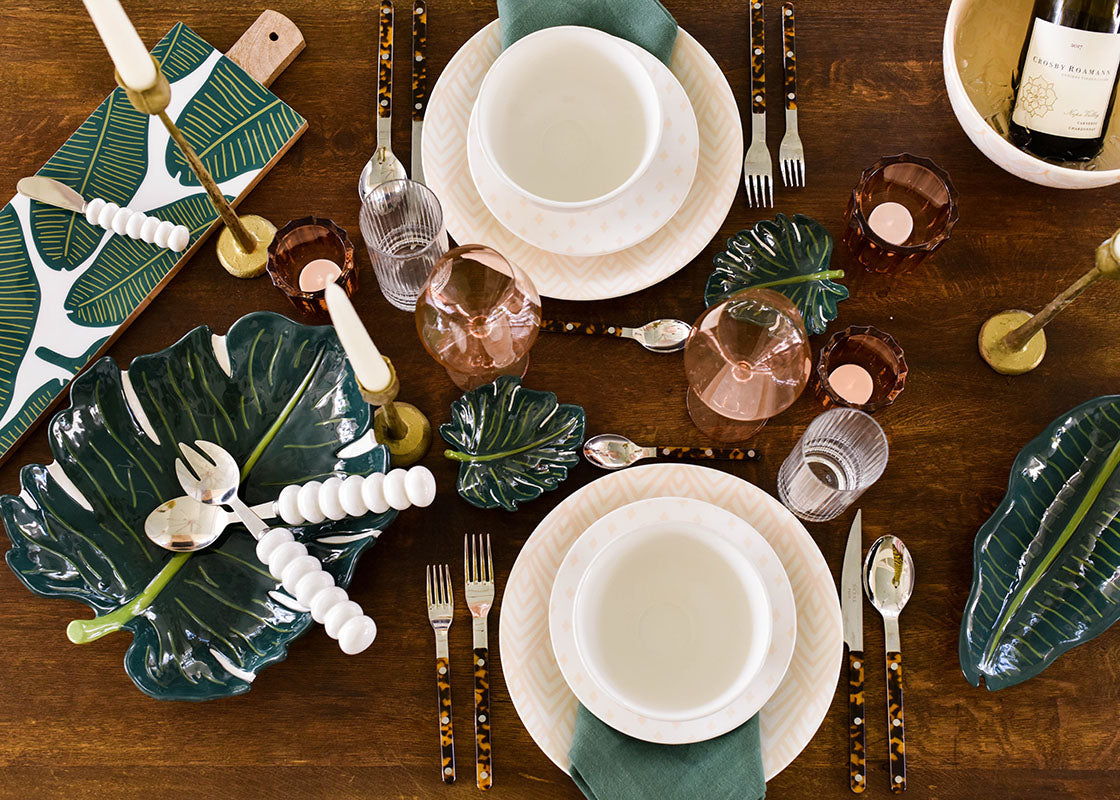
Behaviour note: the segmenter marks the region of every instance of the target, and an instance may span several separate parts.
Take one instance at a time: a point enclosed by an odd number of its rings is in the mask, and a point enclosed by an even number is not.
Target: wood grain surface
[[[1116,720],[1120,665],[1120,632],[1113,631],[1069,653],[1036,679],[994,695],[966,684],[957,663],[958,626],[970,583],[972,537],[1003,496],[1013,455],[1054,417],[1084,400],[1120,389],[1120,285],[1098,285],[1048,327],[1049,353],[1041,368],[1021,378],[1000,377],[979,361],[975,339],[982,320],[1004,308],[1036,309],[1089,266],[1092,249],[1120,223],[1119,190],[1059,191],[1025,183],[991,165],[967,140],[952,115],[942,83],[941,38],[948,0],[801,1],[797,4],[801,127],[808,167],[804,191],[775,190],[776,211],[811,214],[838,237],[847,198],[862,169],[882,155],[906,150],[932,157],[950,172],[961,194],[961,218],[951,242],[914,274],[894,280],[863,273],[840,247],[834,258],[852,292],[835,325],[873,324],[897,336],[911,366],[908,388],[895,405],[877,415],[891,439],[891,461],[883,478],[862,500],[866,543],[887,532],[903,536],[917,562],[917,590],[901,621],[907,668],[908,795],[917,798],[1120,797],[1120,732]],[[65,640],[65,623],[86,608],[30,595],[7,570],[0,570],[0,797],[137,798],[192,796],[234,798],[429,798],[476,793],[473,782],[440,783],[431,676],[433,642],[424,607],[423,564],[449,562],[458,573],[464,532],[491,531],[500,589],[524,539],[561,498],[602,473],[582,463],[562,488],[512,514],[474,510],[453,493],[457,465],[442,459],[438,443],[425,460],[440,481],[440,497],[429,511],[404,513],[361,563],[350,592],[380,624],[377,643],[361,657],[344,657],[318,626],[295,644],[287,660],[264,671],[247,696],[201,704],[156,703],[135,689],[120,665],[128,639],[121,633],[78,648]],[[271,87],[309,120],[310,130],[240,207],[280,223],[311,213],[333,217],[358,241],[356,178],[375,147],[376,4],[351,0],[289,0],[276,8],[300,26],[308,46]],[[113,86],[108,59],[88,20],[72,0],[19,0],[0,5],[0,188],[37,169]],[[589,433],[616,431],[647,443],[707,444],[686,416],[681,358],[649,354],[629,340],[541,334],[526,383],[587,407]],[[237,317],[259,308],[295,313],[267,278],[237,282],[220,269],[211,242],[200,251],[111,349],[118,362],[164,347],[201,322],[223,333]],[[727,236],[765,216],[747,209],[741,191],[725,225],[706,251],[672,279],[624,300],[590,303],[544,302],[549,317],[636,325],[658,317],[695,318],[712,258]],[[402,398],[421,406],[438,426],[458,392],[418,343],[411,318],[381,298],[363,250],[357,308],[402,377]],[[580,792],[529,740],[509,700],[495,646],[492,673],[494,795],[524,798],[576,798]],[[848,797],[845,675],[830,712],[812,744],[769,785],[769,798]],[[749,107],[746,3],[668,0],[669,9],[724,68],[744,116]],[[179,19],[224,51],[263,10],[252,3],[181,0],[172,11],[155,4],[126,3],[145,42],[153,43]],[[868,797],[888,795],[881,627],[866,607]],[[773,492],[778,465],[820,406],[809,392],[752,440],[763,461],[720,466]],[[497,13],[490,0],[434,0],[429,6],[428,53],[433,81],[459,45]],[[470,730],[470,619],[462,603],[451,635],[454,691],[462,729]],[[0,492],[16,492],[20,465],[51,460],[41,427],[0,470]],[[809,527],[837,575],[849,517]],[[402,114],[393,147],[407,163],[409,123]],[[459,763],[472,763],[470,736],[456,742]],[[772,113],[769,139],[773,152],[781,135],[781,114]],[[779,13],[767,19],[767,38],[780,42]],[[408,97],[409,69],[397,69],[398,95]],[[772,59],[769,78],[779,80],[781,60]]]

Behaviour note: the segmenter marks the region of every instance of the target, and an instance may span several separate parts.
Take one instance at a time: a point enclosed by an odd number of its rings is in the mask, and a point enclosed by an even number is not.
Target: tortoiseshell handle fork
[[[752,113],[764,113],[766,109],[765,62],[764,0],[751,0],[751,55],[750,59],[751,73]]]
[[[853,793],[863,793],[866,787],[866,739],[864,677],[864,653],[858,650],[849,652],[849,760],[850,788]]]
[[[378,119],[391,119],[392,115],[393,30],[394,14],[392,0],[381,0],[379,7],[378,77]]]
[[[890,760],[889,769],[892,793],[900,793],[906,790],[906,768],[903,697],[903,681],[901,653],[897,651],[889,651],[886,656],[887,668],[886,673]]]

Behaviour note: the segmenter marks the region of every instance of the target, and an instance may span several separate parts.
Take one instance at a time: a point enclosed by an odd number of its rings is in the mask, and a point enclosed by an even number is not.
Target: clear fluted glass
[[[423,184],[405,179],[380,184],[363,199],[360,215],[360,226],[380,289],[387,300],[398,309],[413,311],[436,262],[448,249],[448,237],[445,229],[442,209],[435,194]]]
[[[837,408],[825,412],[813,420],[779,470],[778,489],[780,499],[794,514],[806,521],[821,522],[836,518],[851,506],[883,474],[889,455],[888,439],[880,425],[867,413],[849,408]]]

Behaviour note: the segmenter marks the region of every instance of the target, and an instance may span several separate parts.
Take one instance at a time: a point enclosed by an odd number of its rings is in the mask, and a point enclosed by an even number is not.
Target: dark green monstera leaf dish
[[[1014,460],[1007,494],[990,519],[981,527],[974,544],[973,584],[961,625],[959,651],[962,673],[975,686],[982,678],[990,691],[1012,686],[1037,675],[1063,653],[1107,630],[1120,616],[1120,446],[1120,395],[1096,398],[1061,416],[1025,447]]]
[[[733,293],[748,288],[770,288],[787,296],[799,309],[809,334],[824,333],[829,322],[837,317],[837,304],[849,296],[848,288],[832,280],[844,276],[843,270],[829,270],[833,239],[819,222],[797,213],[791,219],[779,212],[774,220],[761,220],[752,229],[741,231],[728,240],[727,250],[714,256],[715,270],[710,276],[705,289],[705,304],[711,306]]]
[[[231,526],[213,547],[193,553],[171,553],[150,543],[142,529],[146,516],[160,504],[183,493],[175,477],[176,442],[209,439],[227,449],[242,466],[242,497],[251,504],[276,498],[283,486],[338,475],[386,471],[388,453],[366,436],[372,419],[332,328],[304,326],[272,313],[253,313],[235,323],[224,338],[201,326],[164,351],[136,358],[125,374],[109,357],[98,361],[72,383],[70,407],[58,413],[48,426],[55,464],[23,467],[20,495],[0,497],[0,513],[12,545],[5,558],[16,576],[36,595],[71,598],[92,607],[97,616],[73,621],[66,633],[79,644],[122,629],[134,635],[125,657],[125,671],[142,691],[158,699],[203,700],[244,693],[261,669],[285,658],[288,645],[313,623],[256,558],[255,541],[240,525]],[[394,518],[391,512],[291,529],[343,587],[349,584],[359,556]]]
[[[515,512],[518,503],[535,499],[546,491],[554,489],[567,477],[568,469],[578,463],[584,437],[586,417],[583,409],[577,405],[559,404],[554,393],[524,389],[518,377],[502,376],[493,382],[469,391],[452,404],[452,420],[440,426],[440,434],[453,447],[445,451],[445,457],[461,462],[457,485],[460,496],[473,505],[482,508],[502,508]]]

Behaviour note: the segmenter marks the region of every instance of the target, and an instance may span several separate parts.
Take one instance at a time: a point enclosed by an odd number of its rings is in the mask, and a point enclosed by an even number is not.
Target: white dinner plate
[[[655,464],[634,467],[604,476],[573,493],[546,516],[524,545],[508,579],[501,608],[499,638],[504,677],[517,713],[532,739],[557,766],[567,772],[578,703],[565,681],[551,647],[548,626],[548,604],[555,578],[564,556],[581,533],[604,514],[641,499],[668,496],[691,497],[717,505],[748,521],[769,543],[781,561],[792,586],[797,611],[795,652],[780,685],[760,711],[763,767],[767,781],[782,770],[804,749],[825,717],[838,683],[843,646],[840,610],[835,584],[823,555],[803,525],[779,501],[752,484],[724,472],[694,465]]]
[[[630,49],[646,69],[659,93],[664,116],[660,146],[645,174],[619,195],[594,208],[582,210],[543,207],[521,196],[501,179],[484,155],[477,128],[477,110],[472,111],[468,130],[468,164],[476,189],[490,213],[508,231],[533,246],[549,252],[570,256],[601,256],[629,248],[652,236],[670,220],[684,202],[695,179],[699,153],[699,132],[692,106],[680,82],[664,64],[645,50],[624,40],[617,40]]]
[[[796,636],[796,611],[792,588],[780,560],[766,540],[745,520],[710,503],[690,498],[666,497],[637,501],[604,515],[579,536],[561,563],[551,594],[549,625],[554,654],[568,686],[587,709],[610,726],[635,738],[668,744],[683,744],[706,740],[735,729],[756,714],[777,689],[793,654]]]
[[[685,90],[696,116],[700,141],[696,177],[680,210],[656,233],[633,247],[608,255],[592,257],[561,256],[533,246],[505,228],[486,207],[470,174],[467,149],[469,118],[484,75],[501,51],[500,29],[496,20],[473,36],[448,63],[432,91],[422,138],[423,164],[427,183],[440,199],[448,232],[457,242],[489,245],[525,270],[542,296],[573,300],[600,300],[631,294],[660,282],[684,267],[708,245],[726,219],[739,184],[743,158],[743,130],[738,108],[724,74],[709,53],[688,33],[680,29],[672,58],[672,72]]]

